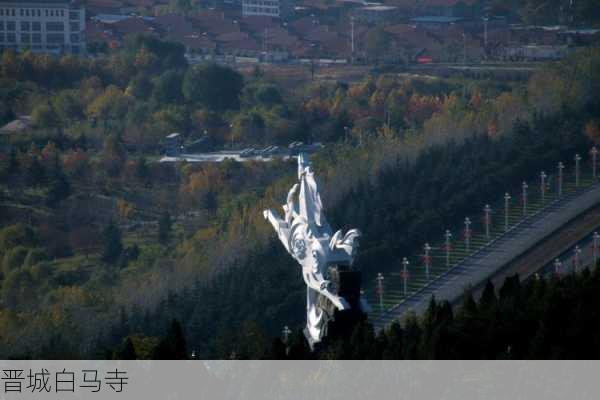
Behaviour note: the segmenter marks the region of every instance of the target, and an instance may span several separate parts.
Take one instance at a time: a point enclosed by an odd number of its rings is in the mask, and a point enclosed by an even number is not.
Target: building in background
[[[276,18],[285,18],[291,13],[291,2],[288,0],[242,0],[242,16],[247,17],[258,16]]]
[[[81,1],[73,0],[56,0],[18,1],[0,0],[0,49],[13,49],[20,52],[29,49],[35,52],[56,53],[54,54],[67,53],[78,54],[85,53],[85,7]]]
[[[183,149],[183,136],[179,133],[172,133],[165,138],[164,143],[165,152],[166,156],[173,157],[179,156]]]
[[[371,5],[354,9],[354,17],[358,20],[364,21],[370,23],[376,23],[393,22],[398,16],[398,8],[394,6],[389,6],[378,4],[376,5]]]

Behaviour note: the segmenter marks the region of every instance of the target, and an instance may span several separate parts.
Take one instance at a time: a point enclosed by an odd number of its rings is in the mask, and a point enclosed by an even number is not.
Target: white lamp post
[[[505,231],[508,231],[509,221],[509,203],[511,199],[511,196],[507,193],[506,192],[504,197],[505,203],[505,227]]]
[[[558,166],[558,193],[559,197],[562,196],[562,191],[563,175],[563,171],[565,167],[563,163],[559,161]]]
[[[590,151],[590,152],[592,156],[592,173],[594,181],[596,180],[597,176],[596,163],[598,152],[597,148],[594,145]]]
[[[380,311],[383,312],[383,299],[384,289],[383,285],[384,279],[383,275],[379,272],[376,279],[377,280],[378,286],[378,293],[379,299]]]
[[[559,275],[562,268],[562,263],[557,257],[554,262],[554,273],[557,275]]]
[[[403,269],[402,273],[403,283],[403,290],[404,296],[406,299],[407,293],[407,288],[408,272],[407,267],[408,269],[409,262],[405,256],[402,261]]]
[[[431,247],[427,242],[424,246],[424,261],[426,272],[426,277],[429,282],[430,276],[431,257],[430,255]]]
[[[579,264],[580,260],[581,250],[577,244],[574,249],[574,254],[573,258],[574,266],[574,271],[577,272],[578,272]]]
[[[287,325],[285,326],[284,327],[282,332],[283,336],[283,343],[287,345],[289,338],[289,336],[292,332]]]
[[[599,249],[600,245],[600,234],[597,233],[599,232],[594,232],[593,237],[593,248],[592,246],[593,252],[593,263],[594,263],[593,267],[597,267]]]
[[[448,230],[446,230],[445,236],[445,240],[446,260],[446,267],[449,267],[450,265],[450,255],[451,243],[452,233]]]
[[[484,218],[486,238],[489,242],[490,238],[490,234],[491,216],[491,208],[488,203],[484,208]]]
[[[581,158],[579,154],[576,154],[574,160],[575,158],[575,171],[576,187],[579,187],[580,181],[580,164]]]
[[[470,251],[470,243],[471,231],[470,227],[471,223],[470,219],[467,217],[466,217],[464,222],[465,226],[465,247],[468,254]]]
[[[523,182],[522,185],[522,191],[523,211],[523,215],[526,216],[527,216],[527,192],[528,186],[526,182]]]
[[[540,188],[541,192],[542,204],[546,203],[545,202],[546,186],[546,180],[547,176],[545,172],[543,170],[540,175]]]

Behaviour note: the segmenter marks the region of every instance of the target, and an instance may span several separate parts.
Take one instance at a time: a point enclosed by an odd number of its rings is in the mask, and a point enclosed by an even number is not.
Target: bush
[[[27,267],[31,267],[39,263],[39,262],[48,260],[48,256],[45,250],[41,248],[34,248],[29,250],[25,259],[23,265]]]
[[[25,260],[29,253],[29,249],[25,247],[21,246],[17,246],[7,251],[3,258],[2,265],[2,270],[6,277],[11,272],[18,269],[23,265]]]

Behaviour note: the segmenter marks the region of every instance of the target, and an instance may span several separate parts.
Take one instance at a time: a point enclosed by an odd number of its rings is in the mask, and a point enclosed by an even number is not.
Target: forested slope
[[[564,97],[558,107],[549,105],[547,97],[538,107],[535,77],[530,83],[525,104],[529,111],[514,119],[512,129],[500,134],[490,133],[489,127],[482,132],[476,129],[451,131],[456,118],[470,114],[473,121],[484,112],[470,107],[455,115],[448,111],[448,132],[428,131],[427,121],[421,134],[407,134],[400,138],[381,135],[365,140],[362,147],[351,149],[343,146],[330,148],[316,160],[315,168],[323,183],[324,197],[331,222],[337,227],[358,227],[363,233],[357,266],[363,271],[365,279],[370,279],[374,272],[397,267],[402,257],[427,241],[442,235],[445,227],[460,223],[465,215],[479,213],[481,205],[501,197],[506,189],[519,185],[523,178],[535,178],[541,169],[551,170],[567,154],[585,154],[594,136],[589,124],[598,117],[598,102],[590,95],[585,102]],[[267,335],[277,335],[284,324],[302,324],[303,291],[298,269],[277,244],[272,234],[267,230],[268,244],[250,252],[251,256],[236,262],[236,267],[226,272],[207,289],[198,289],[199,297],[207,300],[217,294],[222,297],[214,306],[212,315],[215,319],[189,325],[188,333],[196,347],[221,351],[210,356],[248,355],[247,347],[252,338],[260,337],[265,345]],[[165,305],[158,315],[176,315],[183,320],[188,319],[179,310],[189,299],[181,298],[170,306]],[[438,111],[429,121],[443,118],[446,113]],[[279,187],[279,203],[284,199],[284,190]],[[192,320],[203,317],[204,313],[193,313]],[[223,346],[222,337],[227,337],[231,344]],[[236,307],[239,301],[247,302],[245,307]],[[219,346],[211,345],[211,341],[220,342]]]
[[[67,75],[75,60],[66,59],[57,64],[43,57],[4,55],[2,63],[3,95],[17,89],[19,96],[8,113],[32,112],[37,127],[11,144],[13,151],[2,156],[3,214],[9,216],[17,209],[34,210],[28,222],[25,212],[4,225],[0,239],[2,270],[0,351],[7,357],[101,357],[129,336],[149,345],[165,334],[173,319],[179,320],[189,348],[202,357],[257,356],[285,324],[299,328],[304,318],[304,286],[297,267],[283,251],[260,211],[281,205],[294,177],[294,162],[162,166],[150,161],[164,131],[181,128],[189,136],[207,126],[216,143],[224,144],[231,138],[245,144],[285,143],[294,139],[325,141],[327,148],[313,159],[330,223],[339,228],[357,227],[363,231],[358,265],[368,280],[373,271],[397,267],[399,258],[460,220],[474,208],[501,195],[510,186],[546,167],[550,171],[563,154],[583,153],[600,136],[597,91],[600,83],[598,51],[579,53],[564,62],[547,67],[526,83],[514,82],[402,79],[392,76],[369,77],[355,85],[317,83],[288,93],[257,71],[230,91],[239,92],[228,105],[214,104],[205,95],[192,96],[191,81],[210,79],[213,73],[231,74],[211,67],[192,68],[178,62],[178,49],[140,40],[106,62],[92,61],[74,88],[63,82],[44,82],[22,69],[53,67]],[[87,107],[69,107],[79,95]],[[52,108],[64,110],[53,120]],[[156,57],[164,51],[174,57]],[[149,109],[153,119],[143,120]]]
[[[319,354],[310,354],[301,346],[300,337],[295,337],[287,356],[280,350],[284,346],[277,342],[265,353],[267,357],[280,358],[310,358],[315,357],[337,359],[596,359],[600,353],[600,342],[593,329],[600,321],[600,314],[593,305],[597,303],[600,280],[600,271],[596,267],[592,273],[586,269],[582,273],[551,277],[547,279],[520,281],[517,275],[507,278],[500,288],[495,288],[489,281],[479,300],[475,301],[470,293],[465,293],[463,304],[454,309],[447,302],[432,299],[426,312],[421,316],[410,315],[404,324],[395,323],[375,336],[371,325],[367,323],[358,326],[343,339],[337,340]]]

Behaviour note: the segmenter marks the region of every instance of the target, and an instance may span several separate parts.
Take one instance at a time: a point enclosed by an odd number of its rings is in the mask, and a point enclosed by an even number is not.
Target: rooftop
[[[380,12],[390,11],[397,10],[397,7],[393,6],[377,5],[372,6],[362,7],[361,10],[371,11]]]
[[[51,5],[62,4],[66,4],[81,5],[84,3],[80,0],[23,0],[0,0],[0,3],[9,3],[16,4],[19,6],[24,7],[30,5],[35,5],[46,4]]]
[[[562,33],[566,34],[570,34],[587,35],[594,35],[598,33],[600,33],[600,29],[584,28],[582,29],[577,29],[567,30]]]
[[[24,0],[0,0],[0,3],[18,3],[22,4],[33,3],[65,3],[72,2],[69,0],[34,0],[30,1]]]
[[[32,126],[32,121],[30,116],[19,116],[18,118],[12,121],[4,126],[0,128],[0,134],[8,134],[20,132],[24,131],[28,129]]]
[[[110,24],[122,21],[133,17],[127,15],[109,14],[99,14],[92,17],[90,18],[93,20],[104,23],[109,24]]]
[[[417,17],[413,18],[412,17],[410,21],[416,23],[454,23],[462,20],[463,19],[458,17],[438,16],[423,16],[421,17]]]

